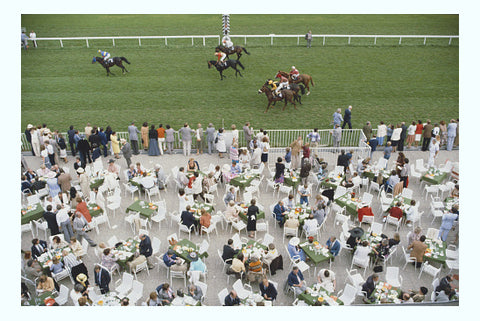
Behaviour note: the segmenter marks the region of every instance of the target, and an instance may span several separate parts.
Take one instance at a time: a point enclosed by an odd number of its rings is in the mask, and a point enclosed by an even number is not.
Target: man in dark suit
[[[102,127],[101,126],[98,132],[98,135],[100,139],[100,144],[102,145],[103,149],[103,153],[104,157],[107,157],[108,155],[108,150],[107,145],[108,141],[105,133]]]
[[[277,291],[274,286],[273,283],[269,282],[267,278],[263,278],[261,283],[259,283],[259,286],[261,293],[265,300],[269,300],[271,301],[275,300],[277,295]]]
[[[422,137],[423,135],[422,147],[422,151],[427,151],[429,147],[432,136],[433,125],[432,125],[430,120],[428,118],[427,120],[427,124],[425,124],[423,128],[423,132]]]
[[[225,298],[224,305],[227,306],[231,306],[240,305],[240,299],[239,299],[235,290],[232,290]]]
[[[352,130],[351,119],[351,113],[352,107],[351,105],[347,107],[345,110],[344,117],[343,116],[344,120],[342,125],[342,129],[344,129],[346,124],[348,124],[350,130],[351,128]]]
[[[225,246],[224,244],[222,257],[223,261],[225,261],[230,260],[226,263],[231,264],[232,262],[232,260],[235,255],[240,251],[233,248],[233,240],[231,239],[230,238]]]
[[[47,205],[46,210],[43,215],[44,218],[47,222],[48,227],[50,230],[52,236],[60,233],[59,230],[59,228],[56,219],[56,214],[52,212],[52,205],[48,204],[50,205]]]
[[[109,284],[111,280],[110,274],[109,274],[107,270],[104,269],[98,265],[96,265],[94,269],[95,284],[98,285],[102,294],[105,294],[109,292]]]
[[[80,155],[82,166],[84,168],[88,159],[88,163],[92,163],[92,158],[91,160],[90,152],[91,148],[89,142],[85,139],[85,135],[81,135],[80,138],[82,138],[78,141],[77,145],[77,149]]]
[[[72,124],[69,128],[68,133],[67,131],[69,143],[71,152],[72,152],[72,156],[74,156],[75,158],[76,152],[76,147],[75,138],[74,140],[75,132],[74,127]]]
[[[397,150],[399,151],[403,151],[404,149],[404,142],[407,136],[407,131],[408,133],[407,127],[405,124],[405,122],[402,122],[401,125],[402,131],[400,137],[400,139],[398,143]]]
[[[139,249],[140,255],[144,255],[146,257],[147,261],[148,268],[151,269],[154,267],[153,263],[151,262],[151,258],[153,251],[151,240],[148,235],[142,234],[141,233],[140,238],[141,241],[139,245]]]
[[[40,240],[38,238],[34,238],[32,241],[32,245],[31,250],[33,260],[34,259],[38,259],[36,258],[42,255],[42,254],[48,250],[47,244],[46,241]]]
[[[190,205],[186,205],[186,210],[181,213],[181,216],[182,224],[186,226],[190,229],[192,225],[196,226],[196,222],[194,216],[192,212],[190,212]]]
[[[294,266],[291,272],[289,273],[287,281],[288,285],[293,287],[297,295],[303,293],[306,289],[306,287],[303,275],[297,266]]]
[[[338,156],[337,161],[337,166],[343,166],[344,168],[344,172],[346,172],[348,168],[349,164],[348,156],[346,155],[344,150],[341,150],[341,154]]]
[[[378,274],[375,273],[373,274],[367,278],[366,282],[364,283],[362,287],[362,291],[366,292],[366,299],[370,298],[370,297],[374,291],[379,278]]]

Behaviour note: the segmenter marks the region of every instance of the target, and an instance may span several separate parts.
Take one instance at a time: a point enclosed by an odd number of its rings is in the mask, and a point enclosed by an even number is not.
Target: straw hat
[[[80,166],[77,170],[77,173],[80,174],[84,173],[86,171],[81,167]]]
[[[294,246],[298,246],[300,242],[300,239],[298,237],[294,237],[290,240],[289,244],[290,244]]]
[[[190,252],[188,256],[191,261],[197,261],[198,259],[197,253],[195,252]]]
[[[32,124],[28,124],[27,127],[27,129],[29,129],[33,128],[33,125]]]

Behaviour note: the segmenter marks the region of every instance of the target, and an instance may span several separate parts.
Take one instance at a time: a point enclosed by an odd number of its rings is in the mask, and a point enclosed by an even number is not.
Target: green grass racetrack
[[[459,51],[458,40],[448,47],[448,40],[430,40],[423,46],[423,39],[405,39],[400,47],[397,39],[380,39],[375,47],[368,39],[352,39],[351,45],[346,45],[346,39],[335,39],[322,46],[321,39],[314,39],[312,49],[305,48],[304,39],[296,46],[296,39],[277,39],[272,47],[266,39],[248,40],[246,47],[251,54],[241,56],[243,77],[236,78],[230,69],[225,72],[227,78],[221,82],[218,71],[207,68],[207,60],[212,60],[216,41],[208,39],[205,48],[198,39],[192,48],[190,39],[170,40],[166,47],[163,40],[143,40],[141,48],[136,40],[118,40],[113,48],[111,40],[92,40],[88,49],[83,41],[64,41],[64,48],[60,48],[58,41],[39,42],[39,48],[22,51],[22,87],[21,91],[22,125],[47,123],[49,128],[66,131],[70,124],[82,129],[87,122],[102,126],[111,125],[113,130],[124,131],[131,121],[169,124],[176,129],[186,121],[192,124],[213,122],[216,127],[236,123],[237,127],[250,120],[254,128],[329,128],[334,109],[353,105],[352,120],[354,127],[359,128],[369,119],[374,125],[380,121],[393,122],[431,118],[433,122],[459,117]],[[458,15],[309,15],[292,17],[290,28],[282,27],[279,15],[231,15],[232,34],[305,34],[310,28],[315,33],[342,34],[429,34],[458,35]],[[36,31],[38,37],[169,35],[215,35],[221,33],[221,15],[22,15],[22,26]],[[267,99],[256,92],[266,80],[275,76],[277,70],[289,70],[293,64],[300,72],[312,75],[315,84],[309,96],[303,96],[303,105],[297,105],[298,111],[288,104],[285,111],[281,111],[281,103],[264,115]],[[98,49],[107,50],[114,56],[125,56],[132,64],[126,66],[130,72],[123,76],[118,67],[112,67],[115,76],[106,77],[105,68],[91,62]],[[235,44],[243,45],[243,40],[233,39]]]

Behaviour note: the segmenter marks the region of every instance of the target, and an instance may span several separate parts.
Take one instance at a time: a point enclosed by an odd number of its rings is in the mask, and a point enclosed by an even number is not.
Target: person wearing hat
[[[126,141],[126,139],[122,138],[120,140],[121,146],[121,151],[126,161],[127,165],[127,167],[130,167],[131,164],[132,150],[129,142]]]
[[[76,275],[75,281],[82,285],[84,289],[87,289],[89,284],[88,277],[85,273],[78,273],[80,274]]]
[[[114,159],[110,159],[108,163],[107,171],[110,173],[116,174],[115,175],[115,177],[118,178],[119,176],[119,174],[120,166],[116,165]]]
[[[297,229],[300,225],[299,221],[292,212],[288,214],[288,218],[285,222],[284,226],[288,228]]]
[[[90,195],[90,182],[89,178],[85,172],[84,168],[82,167],[81,167],[77,169],[77,172],[79,180],[79,184],[83,195]]]
[[[298,256],[302,261],[306,261],[306,256],[304,250],[299,247],[300,239],[297,237],[292,237],[288,244],[288,250],[290,257],[294,258],[292,257]]]

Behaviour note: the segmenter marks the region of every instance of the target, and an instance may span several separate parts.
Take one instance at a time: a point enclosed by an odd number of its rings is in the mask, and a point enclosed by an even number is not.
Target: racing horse
[[[285,102],[282,111],[286,109],[285,108],[288,102],[289,102],[294,105],[294,108],[297,109],[296,107],[295,100],[295,95],[296,95],[294,91],[286,89],[281,90],[280,92],[282,93],[282,97],[279,96],[275,97],[274,96],[271,90],[267,85],[267,81],[258,91],[258,95],[259,94],[265,93],[267,97],[268,101],[267,109],[263,112],[266,114],[269,108],[274,102],[284,100]]]
[[[306,95],[310,95],[310,89],[309,85],[310,81],[313,87],[315,85],[311,76],[307,74],[300,74],[295,81],[292,79],[290,74],[286,72],[280,71],[278,71],[277,76],[276,74],[275,78],[279,78],[282,76],[288,79],[289,83],[293,83],[296,84],[301,83],[306,87],[307,91],[308,91]]]
[[[115,65],[121,68],[122,69],[122,73],[124,74],[129,71],[124,67],[122,62],[124,61],[128,64],[130,64],[130,62],[124,57],[114,57],[110,59],[112,60],[106,61],[105,62],[103,57],[94,57],[92,61],[92,65],[96,62],[100,63],[106,70],[107,72],[107,76],[111,75],[109,74],[114,74],[110,71],[110,67],[115,66]]]
[[[297,84],[291,83],[290,85],[289,83],[289,88],[286,88],[292,90],[294,93],[294,100],[302,104],[301,99],[300,93],[299,93],[300,91],[302,96],[303,95],[305,94],[305,87],[301,84]],[[277,87],[278,85],[278,81],[276,81],[275,83]],[[270,80],[270,79],[265,83],[268,84]],[[275,105],[276,101],[272,104]]]
[[[221,77],[221,81],[225,77],[227,77],[223,75],[223,70],[224,70],[230,67],[235,70],[235,75],[237,78],[237,72],[242,77],[243,77],[239,69],[237,69],[237,65],[239,65],[243,70],[245,69],[243,65],[238,60],[228,59],[230,60],[226,60],[224,63],[220,63],[217,61],[213,60],[207,61],[209,70],[213,65],[219,72]]]
[[[227,55],[227,58],[230,55],[237,54],[237,60],[239,60],[242,55],[242,51],[249,55],[251,54],[243,47],[239,46],[234,46],[234,48],[233,50],[226,47],[222,45],[220,45],[215,48],[218,49],[223,52]]]

